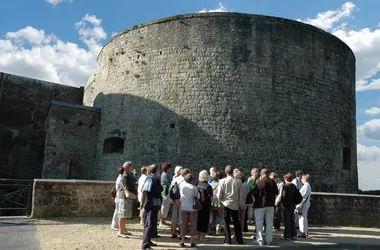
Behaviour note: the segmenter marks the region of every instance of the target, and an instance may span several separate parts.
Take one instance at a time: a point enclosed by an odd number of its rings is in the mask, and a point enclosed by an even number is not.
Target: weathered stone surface
[[[189,167],[196,172],[213,166],[222,167],[229,163],[248,172],[252,167],[267,168],[280,174],[302,169],[313,177],[313,189],[317,191],[340,192],[358,192],[356,148],[355,58],[349,47],[336,37],[312,26],[286,19],[254,15],[227,13],[213,13],[178,16],[162,19],[134,27],[115,36],[101,51],[96,69],[85,88],[84,105],[103,108],[97,148],[96,178],[113,180],[116,169],[126,159],[133,161],[137,166],[169,160],[175,164]],[[125,141],[123,153],[103,154],[103,141],[110,137],[123,137]],[[348,169],[343,169],[343,147],[350,147]]]
[[[95,108],[87,107],[61,102],[53,101],[46,120],[46,129],[47,133],[44,153],[45,157],[42,174],[42,178],[69,179],[73,178],[80,179],[92,179],[92,173],[94,164],[96,157],[96,147],[100,116],[100,110]]]
[[[331,193],[312,193],[311,198],[311,205],[308,213],[309,219],[309,224],[318,225],[352,226],[371,227],[380,227],[380,222],[378,218],[380,218],[380,196]]]
[[[20,128],[31,130],[43,130],[45,119],[51,104],[51,100],[55,100],[69,102],[75,104],[82,104],[83,94],[83,88],[77,88],[49,82],[3,73],[0,72],[0,78],[2,77],[1,105],[1,124],[5,126]]]
[[[77,88],[19,76],[4,73],[0,72],[0,178],[32,179],[41,177],[42,168],[44,153],[45,135],[44,126],[45,119],[50,107],[52,99],[70,102],[76,104],[81,104],[83,96],[83,88]]]
[[[114,209],[114,202],[110,197],[109,192],[116,182],[106,181],[95,181],[73,180],[59,180],[35,179],[34,184],[32,206],[32,217],[35,218],[60,217],[87,217],[108,216],[112,216]]]
[[[109,193],[115,181],[94,181],[72,180],[51,180],[35,179],[32,204],[32,217],[37,218],[60,217],[71,217],[112,216],[114,209],[114,202],[110,198]],[[380,227],[380,196],[343,194],[339,193],[312,193],[310,201],[311,205],[308,214],[309,220],[309,224],[314,225],[347,226],[374,227]],[[138,214],[137,207],[135,206],[134,215]]]

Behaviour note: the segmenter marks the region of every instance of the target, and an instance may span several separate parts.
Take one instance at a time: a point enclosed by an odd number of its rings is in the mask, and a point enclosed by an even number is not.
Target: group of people
[[[173,177],[171,174],[173,167],[170,163],[166,162],[160,166],[156,164],[141,168],[141,175],[136,189],[136,180],[132,163],[126,161],[119,171],[119,175],[116,181],[115,211],[111,228],[118,231],[118,237],[128,238],[131,233],[127,231],[125,227],[126,219],[132,217],[133,201],[129,193],[136,194],[139,202],[139,215],[144,226],[142,249],[150,249],[158,244],[153,243],[151,239],[159,237],[157,227],[168,227],[166,220],[171,208],[171,238],[180,240],[180,246],[185,247],[186,236],[190,236],[190,247],[196,247],[196,239],[206,242],[214,227],[217,236],[224,228],[224,244],[232,244],[232,239],[236,240],[237,244],[243,244],[242,232],[248,232],[248,224],[255,222],[254,244],[261,245],[271,245],[273,237],[273,231],[279,230],[282,219],[284,224],[283,240],[294,240],[298,237],[308,237],[308,224],[307,215],[310,204],[311,187],[309,183],[310,175],[303,175],[302,171],[297,171],[294,179],[292,173],[286,173],[283,177],[283,183],[275,172],[271,173],[265,168],[260,171],[256,168],[252,169],[250,177],[246,177],[242,171],[229,165],[225,167],[224,173],[218,172],[216,168],[211,168],[209,172],[205,170],[200,171],[197,180],[193,177],[191,169],[175,166]],[[231,223],[235,227],[232,235],[230,227]],[[298,225],[299,233],[295,230]]]

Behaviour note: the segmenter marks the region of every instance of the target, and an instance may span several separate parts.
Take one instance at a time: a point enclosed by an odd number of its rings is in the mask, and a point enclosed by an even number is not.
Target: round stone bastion
[[[125,161],[132,161],[136,168],[165,161],[192,169],[197,182],[199,170],[215,167],[223,173],[225,165],[231,165],[249,175],[252,168],[266,168],[277,173],[282,178],[283,174],[300,169],[309,174],[313,191],[350,193],[358,190],[356,131],[355,58],[351,49],[337,37],[313,26],[292,20],[268,16],[233,13],[198,13],[164,18],[132,27],[113,37],[104,47],[98,56],[96,69],[85,88],[84,105],[101,108],[101,121],[97,146],[96,165],[93,169],[94,178],[113,180],[120,164]]]

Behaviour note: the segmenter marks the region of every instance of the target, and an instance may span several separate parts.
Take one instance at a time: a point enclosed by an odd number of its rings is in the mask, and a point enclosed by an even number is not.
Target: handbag
[[[115,186],[111,189],[110,193],[111,199],[115,199],[117,191],[116,188],[116,186]]]
[[[195,195],[193,201],[193,205],[192,207],[193,209],[199,211],[197,210],[202,210],[202,203]],[[199,193],[199,189],[197,188],[198,189],[198,193]]]
[[[160,198],[153,198],[153,206],[156,207],[161,207],[161,203],[162,203]]]
[[[305,200],[305,201],[304,203],[300,203],[295,209],[295,214],[297,214],[302,215],[302,211],[305,203],[306,203],[310,196],[310,194]]]
[[[137,196],[133,193],[128,191],[125,187],[123,183],[121,183],[124,191],[125,197],[127,199],[131,199],[133,200],[137,198]]]

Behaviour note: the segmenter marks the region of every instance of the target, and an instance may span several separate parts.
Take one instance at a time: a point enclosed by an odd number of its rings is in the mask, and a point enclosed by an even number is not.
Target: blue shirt
[[[142,189],[142,191],[151,192],[152,186],[152,180],[151,178],[147,178]],[[151,174],[150,176],[152,176]]]

